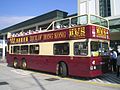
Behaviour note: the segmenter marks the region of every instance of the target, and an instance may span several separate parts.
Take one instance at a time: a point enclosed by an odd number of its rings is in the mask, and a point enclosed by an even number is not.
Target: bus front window
[[[95,41],[92,41],[91,44],[91,55],[94,56],[98,56],[99,54],[98,50],[99,52],[99,43]]]
[[[93,15],[90,15],[90,20],[91,24],[94,24],[102,26],[108,28],[109,26],[108,25],[108,21],[105,19],[104,18]]]
[[[97,56],[102,55],[100,56],[105,56],[109,55],[109,50],[108,43],[106,42],[101,42],[95,41],[91,41],[91,55],[93,56]]]
[[[108,43],[106,42],[102,42],[101,55],[104,56],[109,55],[109,50]]]

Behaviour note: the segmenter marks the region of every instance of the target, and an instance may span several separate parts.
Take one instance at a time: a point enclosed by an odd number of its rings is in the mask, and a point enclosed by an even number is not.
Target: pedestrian
[[[117,56],[117,52],[114,48],[112,51],[112,61],[111,59],[112,67],[112,71],[115,72],[116,72],[116,68]]]
[[[112,65],[113,54],[112,50],[110,50],[110,54],[109,65],[109,70],[112,71],[112,67],[113,63]]]
[[[119,77],[120,65],[120,54],[119,52],[117,59],[117,77]]]

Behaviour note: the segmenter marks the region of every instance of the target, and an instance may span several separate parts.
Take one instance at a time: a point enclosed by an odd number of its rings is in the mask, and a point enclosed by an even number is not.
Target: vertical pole
[[[6,38],[5,40],[5,35],[3,35],[3,44],[2,49],[3,47],[2,58],[3,62],[5,59],[5,42]]]
[[[78,0],[78,17],[80,14],[80,0]]]
[[[39,30],[38,25],[36,26],[36,30]]]

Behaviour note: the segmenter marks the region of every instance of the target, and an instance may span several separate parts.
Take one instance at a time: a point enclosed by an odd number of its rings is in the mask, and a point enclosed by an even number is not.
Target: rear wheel
[[[27,69],[27,64],[25,59],[23,59],[22,62],[22,69]]]
[[[15,57],[13,64],[13,67],[16,68],[18,68],[18,61]]]
[[[64,62],[62,62],[59,64],[58,75],[62,77],[66,77],[68,75],[68,71],[67,66]]]

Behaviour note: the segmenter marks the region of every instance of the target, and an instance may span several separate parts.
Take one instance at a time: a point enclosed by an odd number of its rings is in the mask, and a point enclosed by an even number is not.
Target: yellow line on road
[[[108,83],[102,82],[104,83],[100,82],[95,82],[89,81],[85,80],[87,81],[82,80],[78,80],[73,78],[61,78],[61,77],[49,74],[42,73],[38,72],[34,72],[31,74],[40,74],[40,75],[52,78],[55,78],[60,79],[73,81],[79,83],[83,83],[95,85],[99,86],[103,86],[115,88],[120,88],[120,84]]]
[[[115,88],[120,88],[120,84],[115,84],[109,83],[111,84],[106,83],[96,82],[89,81],[77,80],[70,78],[64,78],[65,80],[69,80],[74,81],[80,83],[85,83],[94,85],[103,86]]]
[[[78,80],[71,78],[62,78],[58,76],[48,74],[40,73],[40,74],[44,76],[48,76],[54,78],[66,80],[68,80],[80,83],[92,84],[93,85],[103,86],[115,88],[120,88],[120,84],[107,83],[103,82],[104,83],[100,82],[94,82],[90,81]]]

